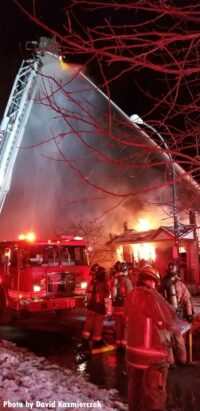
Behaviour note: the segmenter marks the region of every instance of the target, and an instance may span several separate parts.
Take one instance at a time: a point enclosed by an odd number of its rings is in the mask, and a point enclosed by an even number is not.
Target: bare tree
[[[76,221],[75,221],[68,227],[66,231],[78,236],[82,235],[88,245],[88,251],[90,264],[97,262],[100,264],[105,264],[106,261],[110,266],[110,259],[109,261],[110,251],[108,256],[108,248],[104,247],[107,240],[107,230],[102,222],[93,222],[86,219],[81,219]]]
[[[71,0],[61,11],[62,26],[60,30],[50,25],[39,14],[39,2],[35,0],[29,8],[20,0],[13,0],[17,7],[39,26],[46,31],[47,35],[54,36],[60,44],[62,56],[82,65],[72,70],[64,84],[49,75],[48,79],[55,84],[47,91],[45,96],[40,96],[40,104],[52,108],[57,115],[63,119],[66,127],[62,134],[57,135],[51,134],[59,155],[59,160],[65,162],[78,177],[80,182],[88,184],[90,201],[102,199],[108,204],[102,214],[120,205],[128,202],[136,196],[147,193],[146,199],[151,200],[150,191],[158,193],[151,202],[170,205],[169,187],[178,186],[180,181],[179,195],[183,198],[179,209],[198,208],[197,203],[199,198],[198,189],[191,177],[198,179],[199,169],[199,45],[200,36],[199,32],[200,6],[194,1],[187,4],[173,0],[160,0],[156,2],[150,0],[124,1],[103,1]],[[110,100],[117,98],[116,87],[123,87],[125,78],[130,80],[128,98],[132,98],[132,104],[127,105],[127,115],[122,113]],[[133,125],[128,117],[137,110],[136,84],[140,97],[143,92],[144,108],[140,114],[145,121],[142,126]],[[69,156],[59,141],[70,140],[72,135],[83,151],[82,157],[73,152]],[[55,90],[63,93],[71,108],[67,110],[61,106],[55,97]],[[94,87],[83,74],[87,68],[92,74],[98,87],[96,100],[94,101]],[[98,168],[101,164],[108,173],[99,177]],[[168,195],[163,199],[159,192],[168,187]],[[175,165],[184,166],[185,172]],[[77,87],[72,86],[75,79]],[[146,136],[145,131],[150,136],[151,140]],[[143,184],[137,184],[141,178]],[[116,184],[123,179],[123,184]]]

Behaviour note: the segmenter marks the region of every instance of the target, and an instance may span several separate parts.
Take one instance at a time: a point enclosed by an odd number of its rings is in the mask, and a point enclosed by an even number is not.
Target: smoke
[[[11,188],[6,200],[0,219],[0,239],[12,239],[17,237],[20,232],[26,232],[31,229],[35,231],[38,237],[46,238],[65,231],[71,223],[79,220],[86,221],[102,221],[108,233],[112,232],[117,233],[122,231],[124,221],[128,221],[130,228],[134,227],[139,217],[150,216],[154,228],[162,223],[162,218],[167,218],[167,226],[171,220],[168,204],[171,200],[171,187],[161,187],[165,177],[165,167],[149,166],[152,154],[147,147],[142,149],[137,146],[141,143],[141,133],[128,122],[121,113],[80,74],[73,68],[62,71],[57,61],[52,57],[47,56],[43,68],[42,76],[38,78],[37,92],[31,113],[23,138],[14,169]],[[153,185],[161,185],[158,190],[141,194],[140,190]],[[156,207],[156,204],[163,204],[163,206]]]

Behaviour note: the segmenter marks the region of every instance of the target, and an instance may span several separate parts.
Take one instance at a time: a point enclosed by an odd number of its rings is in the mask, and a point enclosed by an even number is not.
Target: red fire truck
[[[84,298],[87,285],[89,278],[89,268],[87,254],[87,246],[81,237],[63,236],[58,240],[52,241],[33,241],[32,235],[16,241],[6,241],[0,242],[0,321],[6,322],[11,319],[15,312],[41,312],[55,310],[61,312],[77,307],[83,306]]]

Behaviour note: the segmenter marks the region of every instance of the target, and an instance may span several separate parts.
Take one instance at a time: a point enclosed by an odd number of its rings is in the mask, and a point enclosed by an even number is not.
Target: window
[[[86,265],[87,263],[87,258],[86,256],[85,247],[69,246],[61,246],[60,249],[61,264],[64,265]]]
[[[17,268],[18,258],[18,250],[16,249],[12,249],[11,247],[10,254],[10,258],[9,263],[10,267]]]
[[[34,267],[41,266],[50,265],[55,265],[55,266],[59,264],[59,260],[58,249],[56,246],[48,245],[30,245],[32,246],[22,249],[21,250],[21,264],[24,268],[24,264],[30,266]]]

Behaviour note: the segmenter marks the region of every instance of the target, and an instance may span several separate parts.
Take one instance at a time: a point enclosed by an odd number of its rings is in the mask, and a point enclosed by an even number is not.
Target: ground
[[[0,410],[12,409],[35,410],[60,410],[71,409],[82,410],[85,402],[85,409],[98,410],[100,403],[102,411],[127,410],[127,384],[126,361],[125,356],[117,354],[115,351],[95,356],[89,361],[75,365],[73,347],[81,330],[84,317],[77,317],[77,329],[75,320],[66,316],[65,320],[53,322],[50,314],[42,319],[38,317],[33,321],[25,320],[19,331],[19,323],[8,327],[1,327],[1,336],[5,333],[10,341],[2,339],[0,343],[0,362],[1,366],[0,381]],[[193,324],[193,341],[192,350],[188,348],[188,363],[184,366],[175,366],[169,370],[168,383],[168,399],[166,411],[200,411],[200,302],[200,298],[196,298],[195,303],[196,318]],[[112,338],[113,321],[105,321],[104,334],[107,339]],[[67,338],[69,329],[74,331],[75,340]],[[24,348],[26,342],[28,349]],[[42,330],[45,325],[46,330]],[[15,340],[17,343],[10,342]],[[73,406],[68,405],[72,402]],[[36,338],[34,343],[34,335]]]

